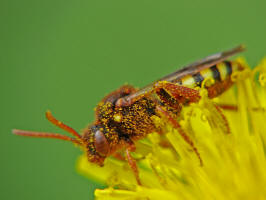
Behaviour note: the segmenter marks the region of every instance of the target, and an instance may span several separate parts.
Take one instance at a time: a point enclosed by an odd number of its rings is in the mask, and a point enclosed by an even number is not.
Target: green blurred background
[[[66,200],[74,199],[85,200],[93,198],[93,190],[100,185],[81,176],[75,171],[75,163],[81,152],[70,143],[57,140],[24,138],[12,135],[11,128],[65,133],[49,123],[44,116],[45,110],[50,109],[56,117],[79,131],[94,119],[93,108],[102,97],[126,82],[138,86],[142,86],[173,71],[179,67],[209,54],[230,48],[241,43],[245,44],[249,50],[244,54],[251,65],[255,65],[266,53],[266,0],[245,1],[241,0],[233,1],[225,0],[216,2],[212,0],[205,1],[169,0],[164,1],[152,0],[101,0],[97,1],[85,0],[0,0],[0,78],[1,96],[0,100],[1,118],[0,134],[1,172],[0,199],[32,199],[45,200],[49,199]]]

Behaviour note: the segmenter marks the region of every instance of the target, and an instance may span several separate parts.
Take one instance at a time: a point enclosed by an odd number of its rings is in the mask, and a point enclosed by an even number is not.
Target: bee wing
[[[198,72],[206,68],[208,68],[221,62],[232,56],[245,50],[244,46],[242,45],[239,46],[234,48],[227,51],[222,52],[211,55],[193,63],[186,66],[158,80],[161,81],[167,81],[172,82],[170,81],[175,80],[181,78],[186,75],[190,75]]]
[[[245,50],[244,46],[242,45],[241,45],[227,51],[222,52],[214,54],[197,61],[182,68],[156,81],[166,81],[171,82],[174,80],[180,79],[184,76],[196,73],[204,69],[208,68],[221,62],[232,56]],[[125,102],[134,102],[138,99],[142,97],[142,96],[150,93],[153,89],[153,83],[151,84],[146,86],[134,93],[124,97]]]

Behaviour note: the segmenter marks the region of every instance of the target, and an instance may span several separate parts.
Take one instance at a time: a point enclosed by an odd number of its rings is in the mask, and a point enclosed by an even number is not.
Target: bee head
[[[84,143],[86,146],[87,156],[89,161],[97,164],[101,166],[103,166],[104,161],[107,156],[109,155],[110,151],[110,145],[104,133],[104,129],[101,126],[97,125],[92,125],[86,130],[84,135],[83,137]]]

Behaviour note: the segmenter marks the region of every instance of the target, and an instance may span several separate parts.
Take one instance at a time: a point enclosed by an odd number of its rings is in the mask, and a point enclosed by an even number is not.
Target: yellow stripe
[[[205,69],[201,71],[200,72],[203,78],[205,79],[208,78],[206,79],[210,78],[213,78],[213,74],[211,70],[208,68]]]
[[[220,63],[218,64],[217,65],[217,69],[219,70],[221,79],[222,81],[226,79],[228,75],[227,72],[226,67],[224,63]]]
[[[194,78],[190,75],[188,75],[182,78],[182,85],[185,86],[190,87],[194,87],[195,86],[195,82]]]

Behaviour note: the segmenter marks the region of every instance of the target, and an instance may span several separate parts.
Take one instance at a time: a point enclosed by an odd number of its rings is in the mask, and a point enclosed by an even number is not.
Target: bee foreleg
[[[136,161],[131,155],[130,153],[132,152],[135,146],[134,147],[130,145],[127,149],[126,147],[126,157],[129,165],[134,173],[136,180],[138,184],[138,185],[142,185],[140,180],[138,167]]]
[[[173,118],[169,112],[165,110],[162,106],[158,105],[156,107],[157,112],[164,118],[168,120],[171,125],[176,129],[178,130],[178,132],[181,136],[191,147],[197,156],[200,162],[200,165],[203,166],[203,162],[199,153],[192,140],[191,139],[182,128],[180,124],[178,123],[176,119]]]

